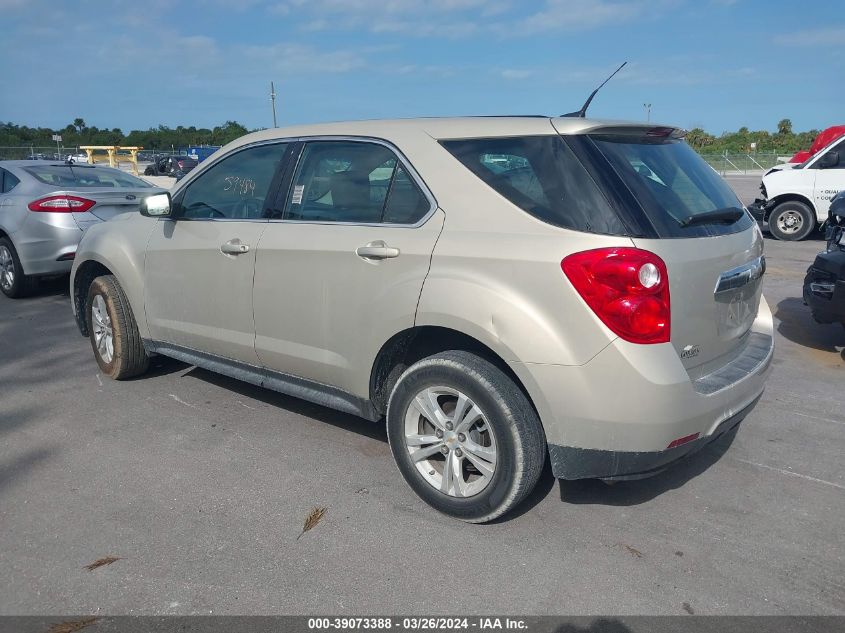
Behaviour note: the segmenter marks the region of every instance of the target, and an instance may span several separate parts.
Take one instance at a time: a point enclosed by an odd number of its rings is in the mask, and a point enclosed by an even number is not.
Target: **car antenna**
[[[580,109],[580,110],[566,114],[560,115],[563,117],[571,117],[584,118],[587,110],[593,99],[599,90],[615,76],[627,63],[627,61],[625,61],[603,82],[593,91]]]

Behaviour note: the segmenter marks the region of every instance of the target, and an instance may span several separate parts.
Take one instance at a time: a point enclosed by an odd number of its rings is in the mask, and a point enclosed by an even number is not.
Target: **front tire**
[[[3,237],[0,241],[0,289],[7,297],[15,299],[24,297],[30,294],[35,286],[36,280],[32,277],[25,275],[20,259],[14,246],[9,238]]]
[[[546,456],[545,436],[539,418],[525,395],[511,378],[491,363],[469,352],[449,351],[426,358],[414,364],[402,374],[392,392],[388,403],[387,432],[392,453],[403,477],[417,495],[437,510],[449,516],[473,523],[482,523],[496,519],[515,507],[532,491],[540,475]]]
[[[770,233],[779,240],[788,241],[799,241],[805,239],[815,229],[817,224],[815,215],[812,209],[802,202],[796,201],[787,201],[777,205],[771,213],[768,220]]]
[[[86,303],[89,337],[96,360],[102,372],[114,380],[122,380],[142,374],[148,369],[149,357],[143,345],[136,322],[126,295],[113,275],[96,277],[89,288]]]

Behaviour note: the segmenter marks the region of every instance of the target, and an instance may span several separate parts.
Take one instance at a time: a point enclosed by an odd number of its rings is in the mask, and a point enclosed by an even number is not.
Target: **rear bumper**
[[[12,239],[26,275],[45,275],[64,274],[70,272],[72,264],[72,256],[75,252],[83,233],[71,214],[49,213],[29,213],[21,228],[13,234]]]
[[[713,433],[677,447],[660,451],[648,451],[634,452],[587,449],[549,444],[549,451],[553,472],[556,478],[571,480],[593,478],[609,480],[626,480],[646,478],[657,474],[698,452],[726,433],[737,427],[758,402],[759,396],[755,400],[740,411],[721,422]]]
[[[543,423],[555,476],[563,479],[641,477],[658,472],[673,462],[699,449],[740,422],[760,398],[770,371],[774,348],[771,312],[762,298],[758,316],[736,356],[708,373],[690,376],[672,345],[637,346],[617,339],[584,366],[511,364],[533,400]],[[678,439],[691,437],[695,439],[670,448]]]

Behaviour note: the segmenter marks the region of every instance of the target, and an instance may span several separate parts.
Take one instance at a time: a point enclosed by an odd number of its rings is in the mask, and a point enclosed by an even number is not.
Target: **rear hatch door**
[[[762,236],[754,221],[725,181],[682,140],[682,134],[673,128],[632,126],[628,128],[615,126],[606,130],[591,131],[580,143],[593,160],[606,160],[604,168],[617,176],[615,193],[640,215],[643,226],[649,227],[643,236],[633,236],[634,245],[660,256],[667,265],[671,302],[671,341],[693,379],[716,369],[741,353],[758,311],[765,267]]]
[[[635,245],[658,255],[665,261],[669,275],[671,306],[671,341],[688,371],[696,378],[727,363],[740,352],[757,314],[762,291],[762,275],[764,268],[762,256],[763,245],[757,230],[749,229],[739,233],[718,237],[672,240],[634,239]]]

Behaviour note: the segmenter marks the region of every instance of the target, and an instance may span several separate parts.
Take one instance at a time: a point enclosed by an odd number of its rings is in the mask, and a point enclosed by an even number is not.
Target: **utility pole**
[[[276,112],[275,106],[276,94],[274,88],[274,84],[271,80],[271,89],[270,96],[272,105],[273,123],[273,127],[275,128],[277,127]]]
[[[650,103],[643,103],[643,106],[646,111],[647,117],[647,122],[650,122],[650,114],[652,106],[652,104]]]

